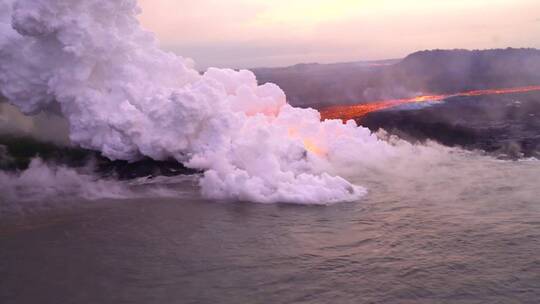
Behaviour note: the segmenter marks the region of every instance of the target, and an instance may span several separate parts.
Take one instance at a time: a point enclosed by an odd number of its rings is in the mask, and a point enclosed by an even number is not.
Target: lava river
[[[369,113],[395,107],[402,105],[409,104],[432,102],[440,102],[452,97],[473,96],[498,95],[507,94],[533,92],[534,91],[540,91],[540,86],[525,86],[527,87],[506,88],[498,89],[476,90],[453,94],[439,95],[423,95],[410,98],[387,100],[377,101],[365,103],[349,105],[341,105],[324,108],[320,110],[322,120],[323,119],[341,119],[345,121],[351,119],[359,118],[364,116]]]

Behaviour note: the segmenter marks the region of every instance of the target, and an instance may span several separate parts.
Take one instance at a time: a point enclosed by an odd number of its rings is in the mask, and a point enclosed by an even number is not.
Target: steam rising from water
[[[318,111],[295,108],[287,104],[283,91],[274,84],[258,85],[253,73],[244,70],[210,69],[202,75],[193,69],[193,61],[159,50],[153,35],[141,29],[136,18],[139,9],[135,0],[16,0],[4,0],[0,5],[0,93],[27,115],[58,107],[70,124],[70,139],[83,147],[98,150],[111,159],[134,160],[144,156],[159,160],[173,158],[192,168],[206,171],[200,181],[202,192],[207,198],[232,199],[262,202],[291,202],[313,204],[325,204],[356,200],[366,193],[365,189],[342,178],[427,155],[442,155],[444,150],[380,140],[367,129],[357,126],[352,120],[345,124],[338,120],[321,121]]]
[[[12,173],[0,172],[0,199],[20,202],[40,200],[49,198],[70,197],[76,197],[91,200],[103,198],[119,198],[128,197],[128,190],[119,184],[112,181],[100,180],[89,174],[83,174],[67,167],[46,165],[39,159],[34,159],[31,163],[28,169],[20,173]]]
[[[143,198],[178,198],[187,195],[194,196],[185,186],[191,184],[195,177],[185,176],[169,178],[165,181],[159,178],[150,180],[143,178],[129,182],[110,179],[104,179],[91,173],[90,167],[76,169],[45,163],[40,159],[36,158],[31,161],[29,168],[21,172],[0,172],[0,219],[3,215],[16,214],[26,214],[36,211],[61,209],[70,205],[76,205],[83,201],[88,203],[94,201],[106,199],[113,200],[119,200]]]

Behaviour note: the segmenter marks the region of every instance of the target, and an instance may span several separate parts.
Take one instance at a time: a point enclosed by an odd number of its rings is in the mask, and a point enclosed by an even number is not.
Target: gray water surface
[[[368,176],[361,178],[371,193],[361,201],[329,206],[273,205],[227,202],[210,202],[200,198],[195,187],[183,198],[154,198],[71,202],[74,206],[89,204],[93,206],[23,216],[0,223],[0,303],[322,303],[540,303],[540,194],[534,179],[539,173],[537,163],[495,163],[462,166],[442,172],[443,166],[423,173],[424,179],[386,176],[384,180]]]

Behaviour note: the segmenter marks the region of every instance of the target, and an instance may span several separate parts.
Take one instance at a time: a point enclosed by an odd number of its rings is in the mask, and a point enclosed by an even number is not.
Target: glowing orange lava
[[[522,93],[536,91],[540,91],[540,86],[526,86],[528,87],[506,88],[500,89],[478,90],[459,93],[455,94],[439,95],[426,95],[410,98],[380,101],[351,105],[345,105],[333,106],[325,108],[320,111],[322,119],[341,119],[345,121],[351,119],[360,118],[369,113],[402,105],[409,104],[431,102],[439,102],[452,97],[469,96],[499,95],[503,94]]]
[[[318,156],[323,156],[327,153],[322,149],[313,141],[309,139],[304,139],[303,141],[305,149],[310,152]]]

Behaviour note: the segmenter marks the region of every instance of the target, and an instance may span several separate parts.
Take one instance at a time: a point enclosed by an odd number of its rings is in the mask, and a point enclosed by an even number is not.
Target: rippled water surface
[[[383,176],[372,172],[356,178],[369,188],[369,195],[359,202],[329,206],[267,205],[227,202],[211,202],[201,199],[195,186],[185,186],[182,198],[140,198],[94,201],[69,201],[69,207],[53,212],[37,212],[4,220],[0,225],[0,303],[386,303],[538,303],[540,299],[540,193],[537,184],[539,162],[474,161],[469,163],[450,162],[436,167]],[[51,200],[42,204],[55,205]]]

